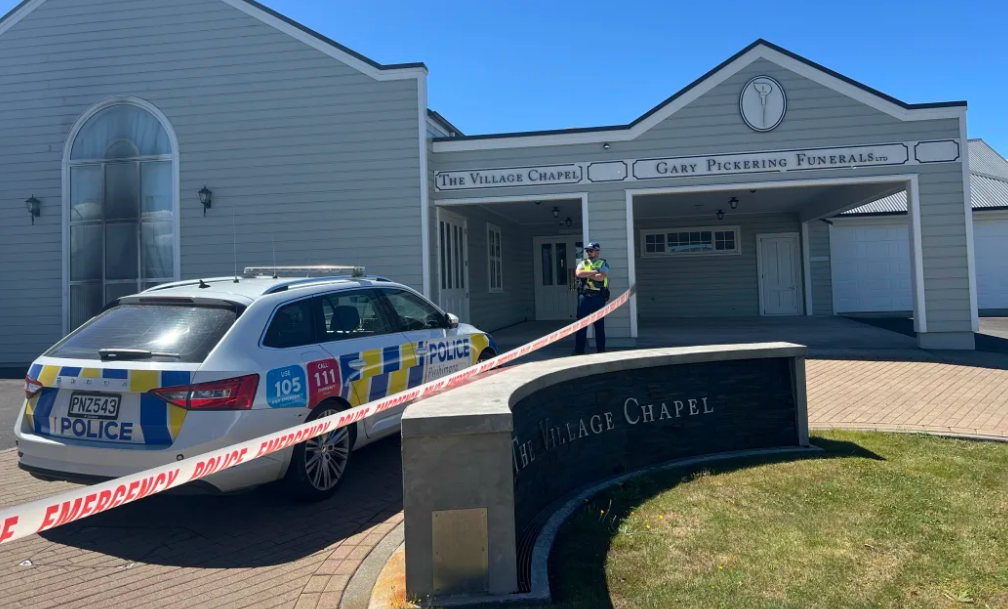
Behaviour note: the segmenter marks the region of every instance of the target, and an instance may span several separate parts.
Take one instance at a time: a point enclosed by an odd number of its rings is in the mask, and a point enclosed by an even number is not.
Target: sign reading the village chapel
[[[574,489],[619,474],[679,458],[751,449],[798,445],[794,388],[790,358],[772,358],[681,364],[604,373],[544,388],[520,400],[512,408],[512,460],[514,473],[516,529],[520,540],[534,534],[545,508]]]
[[[440,191],[447,190],[515,186],[530,186],[560,184],[579,184],[583,178],[583,168],[578,164],[561,165],[532,167],[442,172],[435,172],[435,188]]]

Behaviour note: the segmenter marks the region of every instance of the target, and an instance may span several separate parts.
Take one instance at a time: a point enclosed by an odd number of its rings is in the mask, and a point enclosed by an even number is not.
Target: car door
[[[423,382],[428,382],[461,370],[471,365],[475,359],[471,335],[449,327],[444,313],[427,300],[411,291],[399,288],[384,288],[381,292],[389,306],[393,311],[408,344],[412,346],[418,357],[417,366],[423,369]]]
[[[374,290],[363,288],[350,290],[342,290],[316,296],[315,303],[317,330],[321,346],[331,357],[308,368],[308,384],[322,400],[337,392],[354,407],[403,390],[407,382],[409,370],[403,368],[402,336]],[[381,422],[394,414],[386,411],[364,420],[365,430],[369,437],[378,434],[390,425]]]

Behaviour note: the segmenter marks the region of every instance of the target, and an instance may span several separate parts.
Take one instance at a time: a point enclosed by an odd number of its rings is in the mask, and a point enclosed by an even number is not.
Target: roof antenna
[[[234,278],[233,283],[240,283],[237,275],[237,267],[236,244],[235,215],[233,209],[232,211],[232,218],[233,240],[233,248],[234,270]]]
[[[271,226],[271,238],[273,261],[273,274],[272,278],[277,279],[276,263],[275,248],[275,240],[273,232]]]

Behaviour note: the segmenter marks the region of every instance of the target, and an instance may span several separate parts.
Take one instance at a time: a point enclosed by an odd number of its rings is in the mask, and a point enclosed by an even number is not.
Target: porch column
[[[972,266],[972,222],[967,169],[962,163],[943,163],[928,167],[907,185],[908,214],[914,305],[914,322],[920,348],[970,350],[975,349],[974,332],[977,328],[975,283]]]
[[[628,255],[628,243],[632,246],[632,240],[628,242],[628,234],[633,230],[631,225],[628,232],[627,205],[625,192],[621,189],[608,191],[588,193],[588,224],[587,239],[601,243],[601,256],[605,258],[610,268],[610,290],[614,299],[629,288],[633,261]],[[636,341],[631,332],[631,303],[609,314],[605,322],[607,346],[618,347],[635,347]]]

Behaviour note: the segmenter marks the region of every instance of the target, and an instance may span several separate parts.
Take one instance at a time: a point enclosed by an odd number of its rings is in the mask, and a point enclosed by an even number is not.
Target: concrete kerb
[[[917,426],[898,426],[855,424],[844,424],[833,424],[811,425],[810,428],[815,431],[829,431],[833,430],[912,434],[929,435],[949,439],[955,439],[972,441],[1008,443],[1008,437],[985,434],[981,434],[956,431],[950,428],[944,429],[933,429]]]
[[[393,555],[403,545],[405,537],[404,526],[401,522],[386,534],[386,535],[369,553],[351,577],[344,591],[339,605],[340,609],[366,609],[372,605],[372,598],[377,581],[382,570]]]

